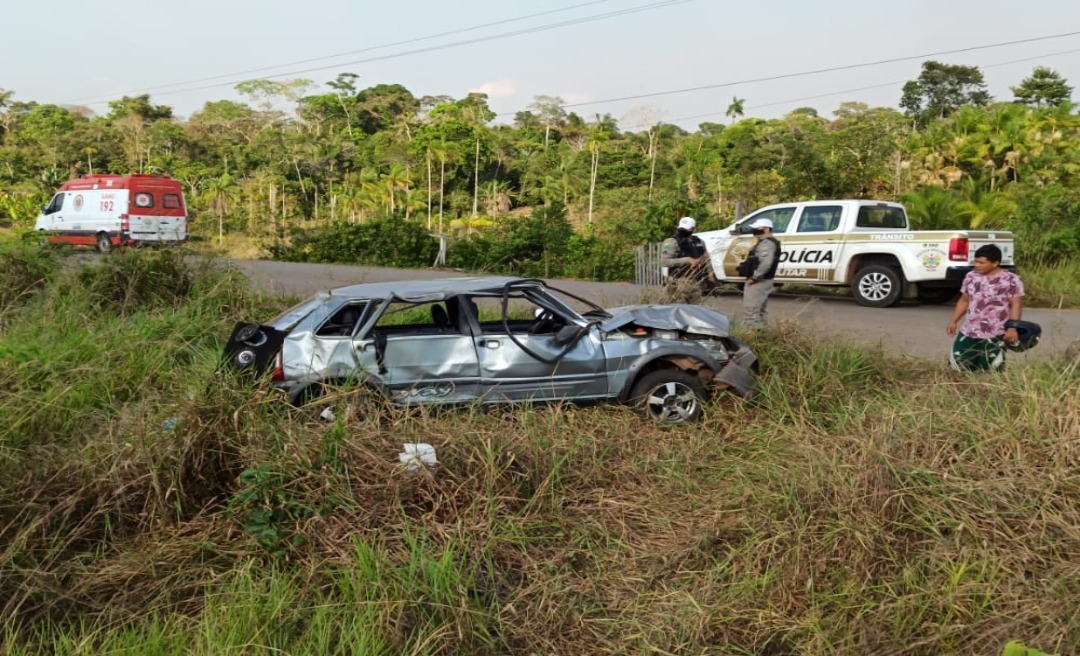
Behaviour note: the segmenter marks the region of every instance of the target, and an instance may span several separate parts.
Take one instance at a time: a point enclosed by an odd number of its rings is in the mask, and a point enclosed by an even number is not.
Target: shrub
[[[361,223],[336,222],[327,226],[315,228],[292,228],[288,240],[271,245],[268,250],[275,259],[297,262],[341,263],[405,268],[430,266],[438,253],[438,243],[422,225],[392,217],[387,217]]]

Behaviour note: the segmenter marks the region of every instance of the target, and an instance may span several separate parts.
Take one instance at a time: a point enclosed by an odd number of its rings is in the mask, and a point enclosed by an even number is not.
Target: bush
[[[1056,184],[1041,188],[1030,188],[1021,195],[1018,214],[1008,227],[1016,233],[1017,244],[1016,251],[1018,260],[1024,264],[1039,264],[1048,265],[1075,259],[1080,253],[1080,194],[1077,190]]]
[[[291,229],[288,240],[271,245],[269,249],[273,258],[293,262],[337,263],[407,268],[430,266],[438,252],[438,243],[421,225],[392,217],[386,217],[358,224],[340,221],[324,227]]]
[[[0,245],[0,312],[22,300],[32,295],[44,287],[58,267],[58,259],[51,251],[42,249],[35,245],[22,244],[17,242],[11,242]]]
[[[104,258],[99,266],[85,269],[81,272],[81,277],[91,300],[98,306],[115,310],[122,314],[129,314],[142,308],[174,305],[187,298],[193,284],[193,274],[181,251],[174,249],[156,249],[150,250],[124,249]]]

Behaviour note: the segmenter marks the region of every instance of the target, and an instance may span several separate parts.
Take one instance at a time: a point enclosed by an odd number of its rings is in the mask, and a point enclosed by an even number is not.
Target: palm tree
[[[224,216],[230,212],[236,199],[238,189],[236,179],[228,173],[224,173],[219,177],[206,179],[201,195],[207,197],[211,209],[218,220],[219,243],[223,241],[223,228]]]
[[[381,177],[382,182],[386,189],[387,193],[389,214],[393,215],[395,211],[396,205],[395,199],[399,190],[407,192],[411,184],[409,173],[401,164],[392,164],[388,173]]]
[[[597,116],[598,121],[591,131],[587,147],[591,156],[591,164],[589,190],[588,223],[592,224],[595,192],[601,151],[604,142],[608,140],[609,136],[605,130],[603,125]]]
[[[736,97],[733,97],[733,101],[728,107],[725,115],[731,118],[732,123],[734,123],[736,119],[744,116],[744,107],[745,99],[740,99]]]
[[[959,214],[967,219],[967,226],[970,230],[999,228],[1011,216],[1016,212],[1017,204],[1002,191],[985,191],[973,178],[967,177],[960,188],[963,195],[956,208]]]

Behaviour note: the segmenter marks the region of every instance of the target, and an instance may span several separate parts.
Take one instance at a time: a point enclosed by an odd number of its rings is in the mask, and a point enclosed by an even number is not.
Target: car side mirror
[[[553,342],[559,346],[564,346],[574,341],[583,333],[584,329],[579,326],[573,324],[569,324],[559,329],[554,336]]]

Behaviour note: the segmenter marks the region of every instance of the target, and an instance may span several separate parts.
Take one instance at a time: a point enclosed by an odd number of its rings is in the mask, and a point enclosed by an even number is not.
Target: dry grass
[[[405,412],[346,395],[326,400],[338,419],[321,421],[314,410],[289,408],[268,391],[214,375],[197,354],[188,371],[147,384],[142,393],[80,414],[87,429],[26,436],[12,446],[0,477],[0,615],[9,629],[9,653],[245,653],[278,650],[289,653],[873,654],[996,653],[1012,638],[1060,654],[1080,652],[1080,417],[1076,365],[1032,365],[1001,376],[965,376],[841,343],[820,343],[788,326],[753,338],[766,366],[761,395],[751,404],[720,395],[699,426],[671,429],[649,423],[627,408],[559,406]],[[434,444],[441,464],[435,470],[409,473],[396,462],[402,443]],[[75,375],[115,377],[102,360]],[[28,397],[4,390],[5,409]],[[80,426],[27,420],[23,426]]]

